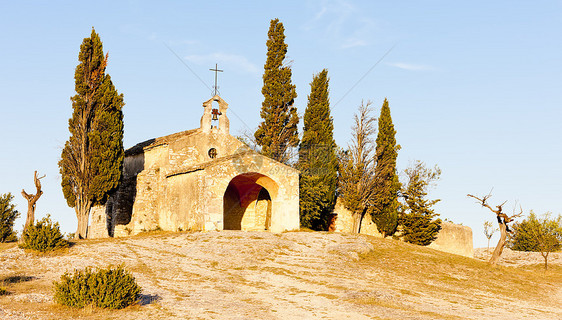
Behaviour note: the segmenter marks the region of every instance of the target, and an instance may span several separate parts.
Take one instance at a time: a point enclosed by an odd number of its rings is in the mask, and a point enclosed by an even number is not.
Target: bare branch
[[[371,116],[372,109],[370,100],[365,103],[362,100],[357,113],[354,116],[354,124],[352,127],[352,139],[348,147],[348,152],[342,153],[340,173],[342,177],[340,181],[341,198],[345,207],[352,212],[353,220],[353,233],[360,233],[360,222],[368,207],[372,205],[374,189],[373,184],[375,183],[374,158],[373,152],[374,148],[372,136],[376,133],[375,124],[377,119]]]
[[[489,194],[481,198],[475,196],[470,194],[467,194],[467,196],[477,199],[479,201],[478,203],[482,205],[480,206],[486,207],[496,214],[498,214],[498,210],[494,210],[491,206],[486,203],[487,199],[491,197],[491,194]],[[499,213],[501,213],[501,208],[499,208]]]
[[[491,265],[495,265],[499,259],[505,245],[507,236],[507,233],[512,231],[508,228],[508,223],[513,221],[516,218],[522,215],[523,211],[521,207],[520,213],[516,214],[514,213],[511,217],[501,211],[504,209],[502,208],[507,202],[506,200],[501,204],[496,206],[497,209],[495,210],[488,204],[486,202],[491,196],[491,192],[486,196],[480,198],[470,194],[466,195],[468,196],[477,199],[482,206],[486,207],[496,214],[497,220],[499,227],[501,235],[497,245],[491,257],[489,262]]]
[[[31,199],[32,195],[31,195],[27,193],[26,193],[24,189],[22,189],[21,193],[24,198],[29,201]]]

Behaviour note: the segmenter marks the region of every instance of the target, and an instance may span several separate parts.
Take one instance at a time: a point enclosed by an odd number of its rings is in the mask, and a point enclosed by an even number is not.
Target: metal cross
[[[218,67],[217,63],[215,66],[215,69],[209,69],[210,71],[214,71],[215,73],[215,80],[214,91],[214,95],[217,95],[218,90],[217,81],[217,76],[218,72],[223,72],[223,70],[219,70]]]

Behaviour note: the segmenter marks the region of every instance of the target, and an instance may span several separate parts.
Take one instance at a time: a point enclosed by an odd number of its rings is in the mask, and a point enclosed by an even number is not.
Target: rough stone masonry
[[[216,95],[203,103],[203,114],[200,128],[177,133],[139,143],[125,152],[123,180],[119,188],[109,199],[105,205],[93,208],[88,236],[90,238],[131,235],[150,230],[182,231],[235,230],[269,230],[275,232],[299,229],[299,174],[297,170],[257,153],[229,133],[229,121],[226,114],[228,105],[220,96]]]

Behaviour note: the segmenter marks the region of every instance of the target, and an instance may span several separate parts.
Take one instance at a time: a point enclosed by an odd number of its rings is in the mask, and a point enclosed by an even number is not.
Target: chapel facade
[[[276,232],[299,229],[299,171],[256,152],[230,134],[227,113],[228,105],[220,96],[216,95],[203,103],[203,114],[200,128],[181,132],[142,142],[125,151],[125,156],[122,181],[117,191],[112,194],[105,205],[93,208],[88,233],[89,238],[126,236],[152,230],[180,231],[240,230],[255,231],[260,230]]]

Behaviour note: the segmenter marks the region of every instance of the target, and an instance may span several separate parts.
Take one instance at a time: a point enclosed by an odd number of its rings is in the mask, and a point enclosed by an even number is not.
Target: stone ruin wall
[[[440,231],[436,240],[427,247],[441,251],[469,257],[473,257],[473,239],[472,230],[469,226],[464,226],[447,222],[442,222]],[[335,223],[336,227],[336,232],[351,232],[353,222],[351,212],[344,207],[339,199],[333,212],[337,213],[337,218]],[[372,220],[370,215],[366,214],[362,220],[360,233],[379,237],[383,237],[378,231],[375,224]]]
[[[473,237],[472,230],[470,227],[447,222],[442,222],[441,226],[442,228],[439,233],[437,239],[427,247],[442,251],[470,257],[474,257],[473,244]]]
[[[338,199],[335,207],[333,212],[337,213],[336,221],[335,223],[336,227],[335,231],[337,232],[352,233],[353,220],[351,212],[345,208],[341,200]],[[383,236],[379,233],[375,223],[372,220],[371,216],[367,213],[363,218],[361,224],[360,233],[374,236],[383,238],[381,237]]]
[[[90,214],[90,223],[88,229],[88,238],[105,238],[109,236],[107,228],[106,217],[106,210],[105,206],[96,206],[91,209]]]

